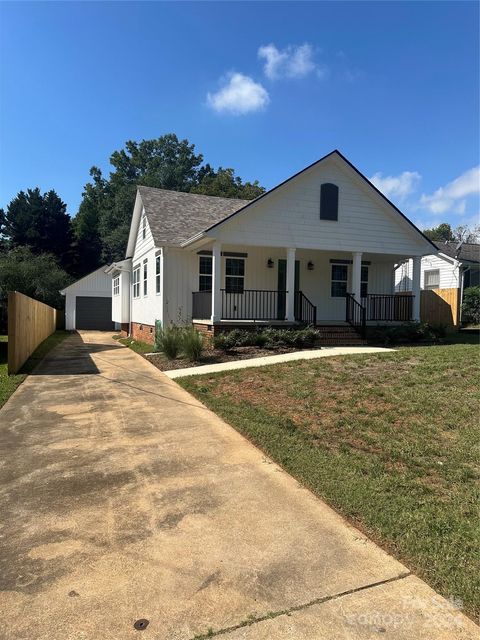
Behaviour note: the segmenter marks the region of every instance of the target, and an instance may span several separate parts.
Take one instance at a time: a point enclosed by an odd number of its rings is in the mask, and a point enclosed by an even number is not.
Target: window
[[[439,288],[440,282],[440,273],[439,268],[435,270],[426,270],[424,274],[424,289],[429,290]]]
[[[115,296],[119,295],[120,291],[120,277],[118,276],[113,279],[113,295]]]
[[[333,264],[332,267],[331,290],[331,297],[345,297],[347,292],[348,270],[348,265]]]
[[[199,261],[199,291],[212,291],[212,256],[200,256]]]
[[[361,269],[361,297],[363,298],[367,297],[368,293],[368,266],[362,266]]]
[[[140,296],[140,266],[137,266],[133,271],[132,287],[133,289],[133,298],[139,298]]]
[[[161,256],[157,256],[155,266],[156,264],[155,270],[156,290],[156,294],[160,294],[161,288]]]
[[[325,183],[321,185],[320,196],[320,219],[325,220],[338,221],[338,195],[339,189],[335,184],[329,183]]]
[[[244,259],[238,258],[226,258],[226,269],[225,288],[227,293],[243,293],[244,289],[244,285],[245,263]]]
[[[148,287],[148,261],[146,258],[143,262],[143,295],[147,297]]]
[[[142,239],[145,239],[146,237],[146,217],[145,212],[142,217]]]

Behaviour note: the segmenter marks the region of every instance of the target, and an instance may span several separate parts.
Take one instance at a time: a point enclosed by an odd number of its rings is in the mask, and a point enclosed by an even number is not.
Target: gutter
[[[205,231],[202,231],[193,236],[182,243],[180,245],[182,248],[194,243],[195,242],[205,237],[206,237],[206,235]]]

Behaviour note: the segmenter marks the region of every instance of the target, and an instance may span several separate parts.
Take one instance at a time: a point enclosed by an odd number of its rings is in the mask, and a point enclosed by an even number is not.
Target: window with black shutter
[[[325,183],[321,185],[320,204],[320,219],[325,220],[338,221],[338,195],[339,189],[335,184],[329,183]]]

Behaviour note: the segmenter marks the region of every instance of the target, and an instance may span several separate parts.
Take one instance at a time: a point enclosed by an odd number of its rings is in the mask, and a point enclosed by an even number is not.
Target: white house
[[[436,247],[371,183],[338,151],[333,151],[253,201],[235,200],[138,186],[125,260],[110,266],[106,271],[112,276],[113,320],[122,324],[123,330],[142,340],[152,340],[156,319],[163,324],[194,324],[197,328],[212,332],[226,327],[253,323],[282,324],[351,325],[362,332],[366,323],[417,320],[420,313],[420,268],[422,256],[436,252]],[[410,258],[412,262],[412,295],[399,295],[395,293],[394,267]]]
[[[457,242],[446,242],[442,243],[435,243],[438,249],[438,254],[430,254],[422,258],[420,286],[422,291],[434,291],[443,302],[448,302],[452,308],[453,324],[458,324],[461,320],[461,306],[463,299],[463,293],[466,288],[480,285],[480,244]],[[395,291],[400,292],[412,291],[412,273],[413,267],[411,258],[400,264],[396,270],[395,281]]]
[[[445,242],[443,243],[435,243],[438,249],[438,254],[423,256],[421,266],[421,289],[429,290],[434,289],[444,289],[457,288],[462,290],[471,286],[480,286],[480,244],[457,242]],[[412,265],[410,259],[400,265],[396,272],[396,291],[409,291],[411,287]]]
[[[66,330],[84,329],[113,330],[115,325],[112,321],[112,281],[110,276],[105,273],[105,265],[95,271],[83,277],[59,292],[65,296],[65,326]]]

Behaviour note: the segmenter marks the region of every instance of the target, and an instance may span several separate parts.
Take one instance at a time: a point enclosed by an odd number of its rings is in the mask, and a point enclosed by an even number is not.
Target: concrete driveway
[[[137,355],[98,331],[69,336],[20,387],[0,412],[1,495],[0,637],[5,640],[186,639],[217,631],[224,640],[253,639],[428,639],[478,638],[478,628],[389,555],[383,552],[207,409]],[[137,631],[133,624],[140,619],[149,620],[146,628]]]

